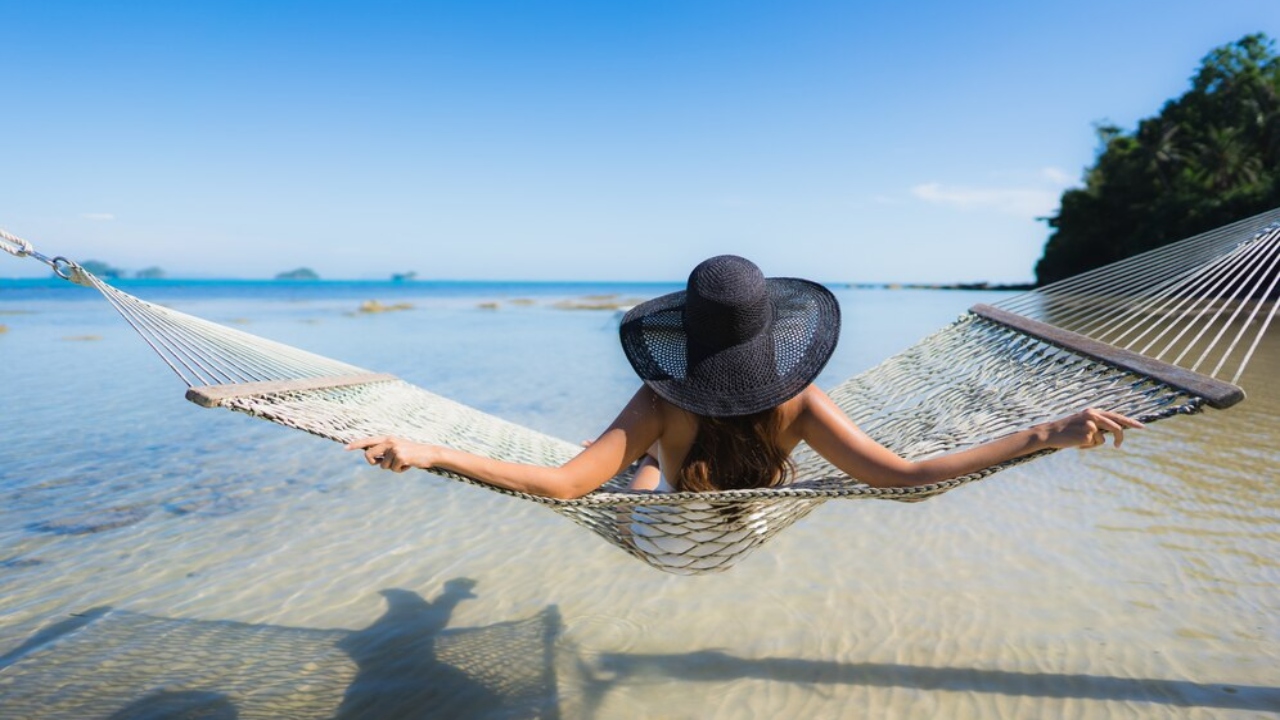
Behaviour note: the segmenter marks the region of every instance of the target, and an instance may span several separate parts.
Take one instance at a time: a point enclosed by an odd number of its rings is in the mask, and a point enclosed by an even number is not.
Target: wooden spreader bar
[[[198,405],[208,408],[219,406],[223,401],[234,398],[282,392],[292,392],[344,387],[363,384],[399,380],[396,376],[388,374],[367,373],[349,375],[218,385],[198,386],[189,388],[186,394],[186,399]]]
[[[1245,398],[1244,390],[1236,385],[1098,341],[1077,333],[1034,320],[985,304],[979,303],[970,308],[970,312],[980,317],[1006,326],[1054,345],[1152,378],[1201,398],[1211,407],[1223,409],[1233,406]]]

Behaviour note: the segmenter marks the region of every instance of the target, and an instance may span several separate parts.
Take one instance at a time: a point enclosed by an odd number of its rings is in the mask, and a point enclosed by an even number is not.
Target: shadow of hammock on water
[[[775,657],[745,658],[714,650],[678,654],[603,654],[595,658],[600,672],[617,677],[588,692],[600,694],[623,678],[630,684],[665,682],[672,679],[684,682],[723,682],[745,678],[818,685],[853,685],[992,694],[1032,698],[1078,699],[1143,703],[1187,707],[1266,710],[1280,707],[1280,688],[1273,687],[1198,683],[1188,681],[1061,673],[1036,673],[956,667],[932,667],[885,663],[855,663]]]
[[[441,593],[429,602],[410,590],[384,589],[387,611],[371,625],[358,631],[314,629],[234,622],[165,618],[99,607],[43,629],[0,659],[0,716],[28,718],[189,718],[214,719],[248,717],[297,718],[448,718],[461,717],[560,718],[555,659],[560,629],[559,612],[553,605],[528,618],[473,628],[447,628],[457,603],[472,597],[473,580],[462,578],[447,581]]]
[[[829,661],[779,657],[745,658],[714,650],[674,654],[597,653],[583,656],[563,636],[558,610],[551,605],[531,617],[474,628],[448,628],[457,603],[472,597],[473,580],[460,578],[449,580],[430,602],[408,590],[383,590],[387,611],[366,629],[348,631],[157,617],[99,607],[44,628],[0,658],[0,707],[5,717],[228,720],[243,717],[304,718],[398,718],[469,717],[535,718],[592,717],[612,691],[671,682],[710,683],[750,678],[809,685],[846,685],[955,691],[1043,698],[1069,698],[1231,709],[1265,709],[1280,706],[1280,688],[1197,683],[1175,680]]]

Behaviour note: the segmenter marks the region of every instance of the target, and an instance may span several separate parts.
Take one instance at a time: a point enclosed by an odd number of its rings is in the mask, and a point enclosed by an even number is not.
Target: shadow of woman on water
[[[387,611],[368,628],[350,633],[334,644],[356,663],[358,670],[334,716],[335,720],[354,720],[358,718],[560,717],[555,662],[556,644],[562,631],[557,608],[551,605],[531,618],[471,628],[449,628],[452,615],[461,601],[477,597],[472,591],[477,582],[466,577],[447,581],[440,594],[429,602],[410,590],[391,589],[380,591],[387,603]]]
[[[476,583],[467,577],[447,581],[442,592],[430,602],[410,590],[392,589],[380,591],[387,603],[387,611],[367,628],[353,632],[336,643],[358,666],[357,675],[347,690],[334,718],[338,720],[387,717],[446,716],[449,708],[463,705],[469,714],[485,714],[503,706],[503,699],[465,672],[437,657],[436,640],[448,625],[454,610],[461,601],[477,597],[472,590]]]

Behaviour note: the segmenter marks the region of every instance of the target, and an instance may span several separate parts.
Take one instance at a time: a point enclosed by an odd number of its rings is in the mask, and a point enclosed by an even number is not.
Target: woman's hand
[[[1113,434],[1115,447],[1120,447],[1124,439],[1125,428],[1144,429],[1144,425],[1136,420],[1115,412],[1090,408],[1065,418],[1041,425],[1036,428],[1044,433],[1043,440],[1048,447],[1058,449],[1074,448],[1090,449],[1106,444],[1106,433]]]
[[[396,472],[401,473],[411,468],[431,469],[438,461],[440,448],[436,446],[412,442],[398,437],[372,437],[354,441],[345,446],[347,450],[364,450],[364,456],[368,463]]]

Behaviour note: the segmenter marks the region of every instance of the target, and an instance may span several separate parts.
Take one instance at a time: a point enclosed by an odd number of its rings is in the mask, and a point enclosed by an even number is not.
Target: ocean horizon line
[[[223,284],[251,286],[317,287],[344,285],[423,287],[436,286],[494,286],[499,285],[540,287],[569,286],[684,287],[684,279],[662,280],[512,279],[475,279],[423,278],[407,279],[379,278],[325,278],[303,279],[229,277],[188,277],[176,276],[160,278],[110,277],[101,278],[109,284],[124,287],[168,287]],[[820,284],[830,287],[861,289],[929,289],[974,290],[1029,289],[1035,286],[1033,282],[954,281],[949,282],[818,280]],[[44,277],[0,277],[0,288],[7,286],[24,288],[74,286],[72,282],[51,274]]]

